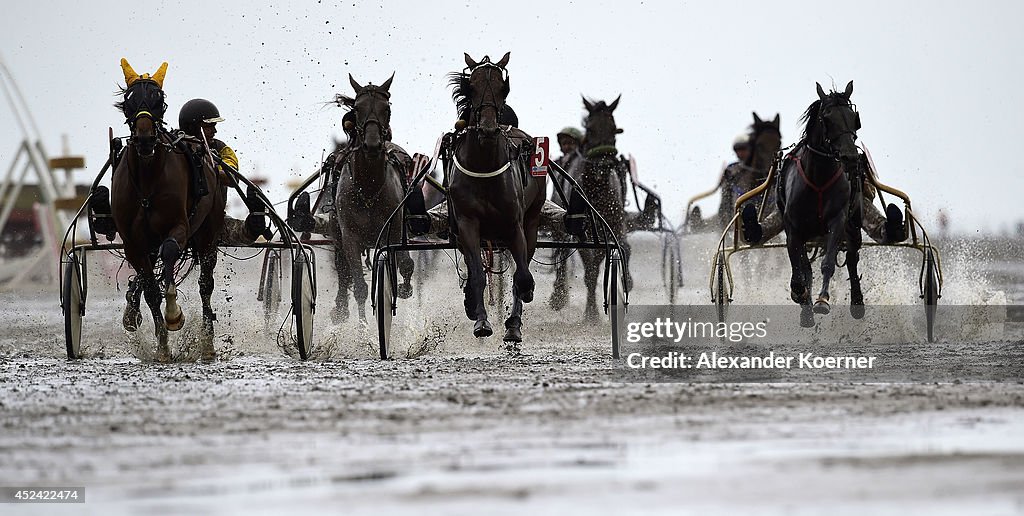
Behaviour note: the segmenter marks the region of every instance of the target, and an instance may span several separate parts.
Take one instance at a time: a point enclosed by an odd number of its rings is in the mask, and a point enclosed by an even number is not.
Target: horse
[[[569,171],[579,182],[582,192],[611,228],[623,251],[625,262],[629,263],[630,247],[626,241],[625,182],[629,165],[619,156],[616,146],[616,135],[622,133],[623,129],[617,127],[613,113],[621,99],[621,95],[609,104],[602,101],[593,102],[583,96],[584,106],[588,113],[584,120],[583,158],[576,162],[576,170]],[[595,321],[598,317],[596,297],[597,282],[604,255],[603,251],[592,249],[579,250],[584,266],[584,279],[587,290],[587,298],[584,316],[587,321]],[[566,281],[565,264],[563,259],[556,268],[556,278],[550,306],[557,310],[564,306],[567,299],[568,285]],[[631,288],[632,280],[627,267],[626,276],[626,290]]]
[[[821,266],[822,287],[813,306],[813,313],[826,314],[830,312],[829,285],[836,267],[839,247],[845,240],[846,262],[851,284],[851,315],[858,319],[864,315],[864,301],[857,269],[861,244],[860,226],[862,197],[859,158],[855,142],[860,125],[859,114],[850,99],[854,83],[850,81],[843,92],[832,91],[827,95],[817,83],[818,99],[807,108],[801,119],[805,124],[804,132],[796,147],[784,160],[777,198],[786,236],[788,253],[792,269],[791,294],[793,301],[801,305],[801,325],[814,326],[811,299],[812,274],[806,244],[818,238],[824,238],[824,253]]]
[[[129,288],[122,323],[127,332],[135,332],[141,323],[140,295],[144,295],[152,314],[158,343],[157,358],[162,361],[169,361],[168,331],[177,331],[184,325],[184,315],[176,299],[175,268],[185,251],[197,258],[200,266],[199,286],[203,309],[203,329],[200,340],[203,359],[215,358],[212,341],[215,316],[211,304],[214,281],[213,273],[217,260],[217,242],[224,223],[226,193],[211,161],[205,161],[201,172],[205,177],[210,192],[202,197],[190,186],[191,166],[187,155],[173,144],[173,138],[163,126],[163,117],[166,107],[162,85],[168,63],[163,63],[155,74],[137,74],[126,60],[121,59],[126,85],[120,92],[122,100],[114,105],[124,114],[130,130],[129,141],[111,177],[111,209],[117,232],[121,235],[126,259],[137,274]],[[159,279],[154,273],[157,262],[161,267]],[[160,309],[162,296],[166,304],[163,314]]]
[[[378,87],[372,84],[361,85],[349,74],[349,81],[355,93],[354,97],[338,94],[335,99],[338,105],[348,109],[344,129],[349,136],[348,146],[332,155],[334,172],[337,176],[334,206],[335,223],[331,224],[335,246],[335,269],[340,283],[332,316],[336,322],[346,320],[349,314],[348,303],[348,291],[351,286],[360,320],[365,322],[365,305],[368,295],[368,287],[363,275],[362,252],[375,244],[383,224],[405,196],[405,176],[408,157],[404,150],[390,142],[391,126],[390,88],[394,74]],[[411,278],[414,268],[414,262],[407,251],[398,253],[398,267],[403,279],[397,290],[398,297],[409,298],[412,294]],[[400,227],[393,228],[392,241],[399,241]]]
[[[511,53],[507,53],[496,63],[486,56],[478,63],[467,52],[464,56],[467,67],[461,72],[452,72],[449,77],[462,128],[453,135],[449,149],[453,167],[448,194],[455,227],[456,244],[467,265],[468,277],[464,290],[466,316],[475,322],[473,332],[476,338],[488,337],[493,333],[484,304],[485,273],[480,250],[484,240],[508,246],[516,267],[513,277],[513,308],[506,322],[505,342],[518,343],[522,341],[522,304],[532,302],[536,282],[528,268],[535,251],[541,210],[546,196],[546,177],[530,175],[525,162],[532,150],[532,139],[514,127],[499,125],[510,89],[507,68]]]
[[[763,120],[754,112],[749,141],[751,152],[743,164],[744,168],[749,172],[749,181],[742,185],[742,190],[747,191],[756,187],[765,181],[770,168],[774,162],[781,148],[780,117],[777,113],[773,120],[769,121]],[[758,203],[760,196],[747,201],[752,210]],[[774,196],[769,195],[769,203]]]

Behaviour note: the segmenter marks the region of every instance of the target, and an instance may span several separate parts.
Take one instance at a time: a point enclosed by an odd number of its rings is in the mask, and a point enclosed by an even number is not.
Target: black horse
[[[389,88],[394,75],[379,86],[370,85],[362,86],[350,75],[350,83],[356,93],[354,98],[339,94],[335,97],[337,104],[350,110],[345,116],[344,129],[349,136],[348,145],[337,150],[328,160],[336,185],[334,218],[336,223],[331,225],[335,244],[335,266],[339,281],[339,285],[333,317],[336,321],[348,319],[348,291],[351,286],[356,302],[360,320],[365,320],[365,303],[368,296],[368,286],[363,276],[362,253],[376,242],[383,223],[402,200],[405,194],[404,174],[409,158],[405,151],[390,142],[390,123],[391,113]],[[398,295],[406,299],[413,293],[410,279],[414,269],[414,263],[407,251],[399,253],[398,265],[404,282],[398,286]],[[398,241],[400,228],[395,226],[392,241]]]
[[[583,96],[583,102],[588,114],[583,123],[585,130],[583,145],[584,159],[577,161],[577,170],[568,172],[578,178],[582,192],[611,228],[623,251],[625,263],[629,263],[630,248],[625,237],[626,227],[625,199],[628,164],[619,154],[616,147],[616,136],[624,131],[616,125],[613,113],[620,101],[621,95],[609,104],[602,101],[592,102]],[[598,319],[596,291],[600,268],[605,256],[603,251],[592,249],[579,250],[584,266],[584,278],[587,289],[587,301],[584,315],[589,322]],[[565,261],[561,259],[556,268],[555,284],[551,300],[552,309],[563,308],[567,299],[568,285],[566,281]],[[631,288],[631,277],[627,268],[626,281],[627,290]]]
[[[479,63],[465,53],[466,69],[450,74],[453,96],[462,119],[458,125],[464,127],[452,136],[450,143],[452,166],[448,195],[456,232],[456,243],[467,264],[468,278],[464,291],[466,315],[475,322],[473,334],[477,337],[487,337],[494,333],[487,319],[483,293],[486,281],[481,255],[481,242],[490,241],[509,248],[516,267],[513,279],[513,308],[506,322],[505,342],[522,342],[522,304],[533,301],[535,281],[528,268],[535,250],[541,209],[545,200],[546,178],[531,176],[525,164],[532,150],[532,139],[513,127],[500,125],[510,87],[506,69],[511,54],[507,53],[497,63],[485,56]]]
[[[830,311],[829,285],[836,267],[839,248],[846,241],[846,262],[851,283],[851,314],[858,319],[864,315],[863,297],[857,268],[861,243],[860,227],[861,205],[859,156],[855,142],[861,119],[850,99],[853,91],[852,80],[842,92],[833,91],[827,94],[817,85],[818,100],[811,104],[804,113],[805,130],[798,145],[784,160],[778,198],[787,240],[787,247],[792,268],[791,298],[802,306],[801,325],[813,326],[811,302],[812,273],[806,245],[820,238],[824,240],[824,253],[821,266],[822,288],[813,306],[813,313],[826,314]]]
[[[746,192],[762,184],[767,178],[768,173],[781,148],[780,118],[778,113],[772,121],[762,120],[756,113],[752,113],[753,117],[753,123],[751,127],[749,143],[751,150],[750,154],[742,165],[746,174],[745,179],[738,185],[741,191]],[[757,209],[761,199],[760,195],[748,201],[744,209]],[[768,203],[775,199],[770,192],[764,192],[769,195]],[[729,206],[729,218],[731,219],[734,207]]]

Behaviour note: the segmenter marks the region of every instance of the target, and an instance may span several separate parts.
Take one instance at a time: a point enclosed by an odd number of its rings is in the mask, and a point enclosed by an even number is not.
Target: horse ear
[[[621,93],[609,106],[609,111],[614,111],[616,108],[621,98]]]
[[[816,82],[816,86],[817,92],[818,95],[820,100],[825,100],[827,96],[823,90],[820,84]]]
[[[586,97],[581,94],[585,108],[589,111],[587,112],[592,112],[594,108],[594,106]]]
[[[357,94],[361,91],[363,87],[356,81],[350,73],[349,76],[350,83],[354,90]]]
[[[478,64],[468,53],[464,53],[465,62],[470,69],[475,68]]]
[[[158,87],[162,88],[168,65],[168,62],[163,62],[156,72],[153,74],[152,79],[157,83]]]
[[[844,95],[848,101],[853,92],[853,81],[851,80],[847,85],[845,89]]]
[[[510,51],[506,52],[499,62],[496,63],[498,67],[503,68],[505,68],[509,61],[510,57]]]
[[[761,120],[756,112],[752,112],[753,117],[755,125],[759,125],[763,123],[763,121]]]
[[[130,86],[133,82],[139,78],[139,74],[137,74],[125,58],[122,58],[120,62],[124,76],[126,84],[126,86]]]
[[[776,114],[775,118],[773,119],[772,123],[775,128],[780,128],[780,115]]]
[[[624,129],[622,128],[617,128],[616,130],[616,134],[622,134],[624,131]]]
[[[391,76],[379,87],[380,90],[387,93],[394,77],[394,71]]]

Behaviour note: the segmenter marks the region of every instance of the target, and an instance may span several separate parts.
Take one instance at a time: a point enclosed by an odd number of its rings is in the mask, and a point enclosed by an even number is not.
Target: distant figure
[[[554,161],[575,179],[576,177],[574,170],[576,166],[582,159],[582,154],[580,150],[583,137],[581,131],[573,127],[564,127],[556,136],[562,155]],[[558,184],[568,200],[570,193],[570,181],[562,179]],[[560,206],[564,208],[564,206],[556,188],[552,193],[551,200]]]
[[[751,151],[749,134],[745,132],[736,137],[733,142],[733,150],[738,160],[727,166],[722,176],[720,185],[721,197],[718,213],[719,221],[723,227],[732,219],[734,212],[734,205],[737,199],[750,189],[751,185],[747,178],[754,170],[746,164],[750,160]]]

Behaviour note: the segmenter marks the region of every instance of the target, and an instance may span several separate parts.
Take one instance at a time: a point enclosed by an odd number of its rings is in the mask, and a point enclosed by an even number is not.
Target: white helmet
[[[733,148],[741,146],[749,146],[750,140],[748,133],[741,133],[734,139],[733,144]]]

